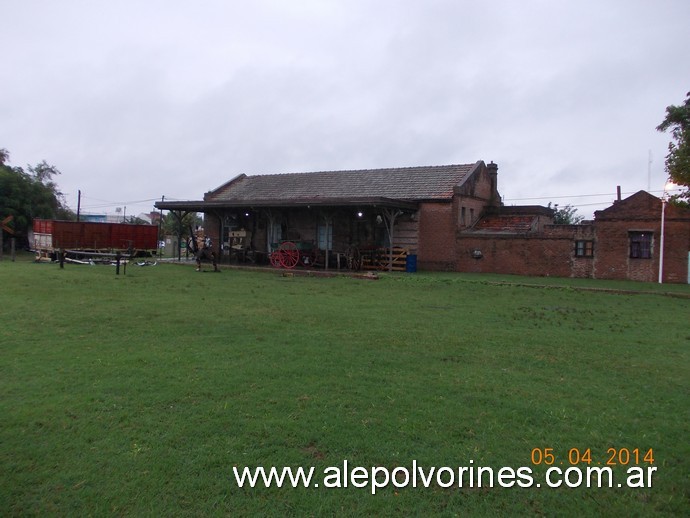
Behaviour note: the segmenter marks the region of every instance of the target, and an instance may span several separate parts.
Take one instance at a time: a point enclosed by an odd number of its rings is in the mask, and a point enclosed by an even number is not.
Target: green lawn
[[[348,278],[284,277],[277,272],[225,271],[196,273],[192,265],[128,266],[126,275],[115,276],[113,267],[40,264],[0,261],[0,474],[0,510],[9,515],[359,515],[689,515],[690,504],[690,287],[683,286],[450,274],[393,274],[374,281]],[[653,451],[655,472],[653,488],[502,488],[386,487],[371,496],[371,488],[238,488],[232,467],[316,467],[316,478],[330,466],[398,467],[445,466],[532,467],[535,482],[541,482],[546,467],[531,465],[532,449],[553,448],[557,466],[568,467],[568,450],[591,451],[592,465],[609,460],[608,448]],[[599,287],[650,293],[611,293],[574,289]],[[627,466],[615,466],[618,481]]]

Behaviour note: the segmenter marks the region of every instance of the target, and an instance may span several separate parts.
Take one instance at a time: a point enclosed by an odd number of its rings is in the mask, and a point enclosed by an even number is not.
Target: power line
[[[123,206],[133,208],[146,204],[150,204],[153,202],[158,201],[158,198],[139,200],[120,201],[106,200],[81,194],[82,202],[81,208],[84,210],[97,211],[101,211],[113,208],[117,208]]]
[[[91,200],[104,203],[110,205],[126,205],[130,204],[133,205],[137,204],[148,203],[159,200],[159,198],[147,199],[142,200],[124,201],[116,201],[106,200],[95,198],[88,196],[82,194],[82,199],[87,198]]]
[[[617,196],[617,193],[602,193],[598,194],[585,194],[571,195],[549,196],[518,198],[504,198],[504,201],[518,201],[541,200],[568,199],[590,197],[613,196]],[[683,191],[680,187],[675,189],[664,190],[646,191],[652,194],[655,193],[659,193],[663,194],[664,192],[673,194],[676,190],[678,194]],[[631,195],[638,191],[623,192],[621,194],[626,196]]]
[[[534,197],[524,198],[506,198],[505,201],[517,201],[540,200],[565,199],[570,198],[591,197],[604,196],[615,196],[617,193],[605,193],[601,194],[589,194],[575,195],[553,196]],[[623,193],[626,194],[634,194],[632,193]]]

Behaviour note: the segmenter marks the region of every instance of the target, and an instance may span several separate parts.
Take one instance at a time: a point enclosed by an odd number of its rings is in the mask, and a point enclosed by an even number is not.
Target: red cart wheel
[[[280,252],[280,260],[281,266],[285,268],[290,269],[294,268],[299,263],[300,257],[300,252],[297,246],[294,242],[285,242],[280,245],[279,254]]]
[[[270,264],[274,267],[278,268],[282,267],[280,257],[281,259],[281,253],[278,251],[273,251],[269,256],[269,258]]]

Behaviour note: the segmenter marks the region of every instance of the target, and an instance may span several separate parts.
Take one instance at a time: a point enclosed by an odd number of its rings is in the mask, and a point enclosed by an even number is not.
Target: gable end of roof
[[[247,177],[247,174],[241,173],[218,187],[210,191],[205,194],[204,199],[208,196],[209,197],[214,196],[221,191],[230,187],[235,183],[238,182]]]

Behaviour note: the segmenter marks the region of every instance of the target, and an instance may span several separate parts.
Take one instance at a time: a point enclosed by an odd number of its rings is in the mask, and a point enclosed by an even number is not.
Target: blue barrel
[[[408,254],[406,258],[406,272],[409,273],[415,273],[417,270],[417,255],[415,254]]]

